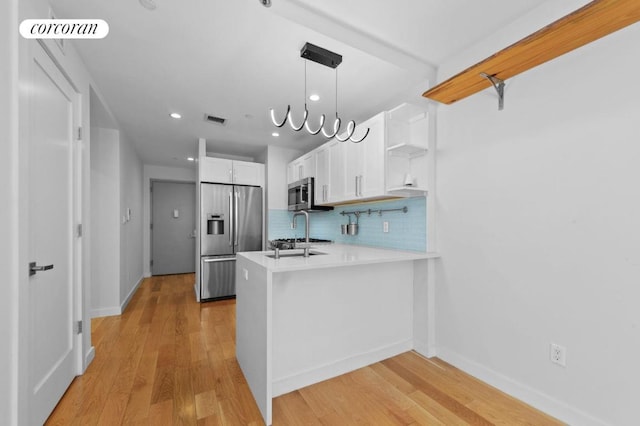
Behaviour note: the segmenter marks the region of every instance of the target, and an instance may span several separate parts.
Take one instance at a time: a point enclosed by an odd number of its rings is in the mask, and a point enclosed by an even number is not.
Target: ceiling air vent
[[[209,122],[221,125],[224,125],[227,119],[216,116],[208,114],[205,114],[204,119]]]

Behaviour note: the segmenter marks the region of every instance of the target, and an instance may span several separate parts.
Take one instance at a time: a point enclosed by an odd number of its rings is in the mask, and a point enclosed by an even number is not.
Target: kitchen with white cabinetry
[[[268,0],[235,2],[165,2],[154,0],[109,3],[62,0],[9,0],[0,4],[0,81],[2,199],[10,201],[3,218],[2,270],[7,272],[0,328],[10,348],[1,355],[0,416],[9,426],[44,422],[46,411],[30,391],[40,389],[30,372],[47,364],[30,362],[60,345],[74,342],[74,374],[90,372],[46,400],[55,410],[47,423],[157,424],[160,419],[175,423],[300,424],[560,423],[593,426],[637,424],[640,272],[638,101],[640,3],[636,0],[529,0],[421,2],[399,7],[397,2]],[[152,276],[152,260],[151,180],[210,182],[263,188],[264,239],[314,239],[308,259],[301,250],[261,251],[240,257],[238,300],[195,303],[192,274]],[[49,342],[37,338],[39,312],[29,300],[62,265],[28,276],[28,263],[50,264],[30,236],[40,201],[33,172],[54,176],[55,167],[38,170],[38,143],[53,148],[62,142],[38,131],[42,119],[59,124],[74,151],[68,181],[47,193],[54,201],[73,190],[67,222],[74,229],[70,265],[73,302]],[[94,18],[110,25],[103,40],[32,39],[21,22]],[[292,228],[287,202],[287,182],[315,178],[315,202],[334,209],[309,214],[309,225]],[[39,109],[60,86],[41,76],[44,69],[72,87],[73,112],[58,103],[43,113]],[[317,63],[304,56],[311,41],[333,54],[330,63]],[[415,349],[317,384],[297,388],[407,348]],[[213,222],[229,221],[233,211],[211,212]],[[129,385],[133,377],[144,377],[145,386]],[[57,238],[41,238],[61,248]],[[175,237],[193,239],[191,231]]]
[[[315,203],[334,206],[334,211],[309,213],[310,236],[334,243],[311,244],[310,255],[306,258],[302,249],[242,253],[238,255],[236,275],[236,342],[237,358],[266,423],[272,422],[271,399],[283,394],[410,350],[429,356],[433,353],[434,306],[421,304],[418,300],[433,300],[433,261],[440,255],[427,251],[426,232],[427,226],[426,171],[414,170],[415,179],[408,184],[414,192],[395,194],[387,193],[387,177],[396,178],[400,171],[412,173],[408,157],[395,164],[387,147],[400,141],[426,147],[428,142],[427,110],[404,104],[389,112],[382,112],[358,125],[370,129],[366,140],[360,143],[332,140],[290,162],[287,166],[287,181],[301,176],[315,178]],[[358,210],[359,233],[345,236],[340,233],[341,225],[352,220],[343,213]],[[268,239],[291,235],[286,222],[281,230],[270,229]],[[292,235],[302,242],[304,226]],[[388,164],[399,169],[388,171]],[[416,181],[423,185],[415,190]],[[427,160],[423,155],[417,161]],[[417,151],[424,154],[426,148]]]

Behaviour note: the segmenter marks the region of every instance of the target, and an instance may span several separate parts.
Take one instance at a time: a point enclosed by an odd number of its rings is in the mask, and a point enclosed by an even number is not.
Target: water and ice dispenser
[[[224,234],[224,214],[208,214],[207,217],[207,235],[220,235]]]

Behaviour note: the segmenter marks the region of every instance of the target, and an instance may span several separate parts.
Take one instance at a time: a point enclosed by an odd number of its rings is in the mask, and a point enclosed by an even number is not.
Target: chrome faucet
[[[293,214],[292,223],[292,228],[296,230],[296,217],[302,215],[306,216],[305,217],[305,241],[307,244],[304,248],[304,257],[309,257],[309,249],[308,245],[309,241],[309,223],[310,225],[309,218],[309,214],[307,211],[301,210],[302,211],[298,211]]]

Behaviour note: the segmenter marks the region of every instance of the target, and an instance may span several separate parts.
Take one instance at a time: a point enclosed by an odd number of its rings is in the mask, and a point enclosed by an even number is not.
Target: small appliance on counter
[[[200,224],[201,234],[200,243],[201,263],[200,286],[200,301],[229,298],[235,297],[235,269],[236,253],[244,251],[258,251],[262,250],[263,231],[262,226],[263,219],[262,210],[262,188],[258,187],[220,184],[202,183],[200,188],[201,192],[201,201]]]

